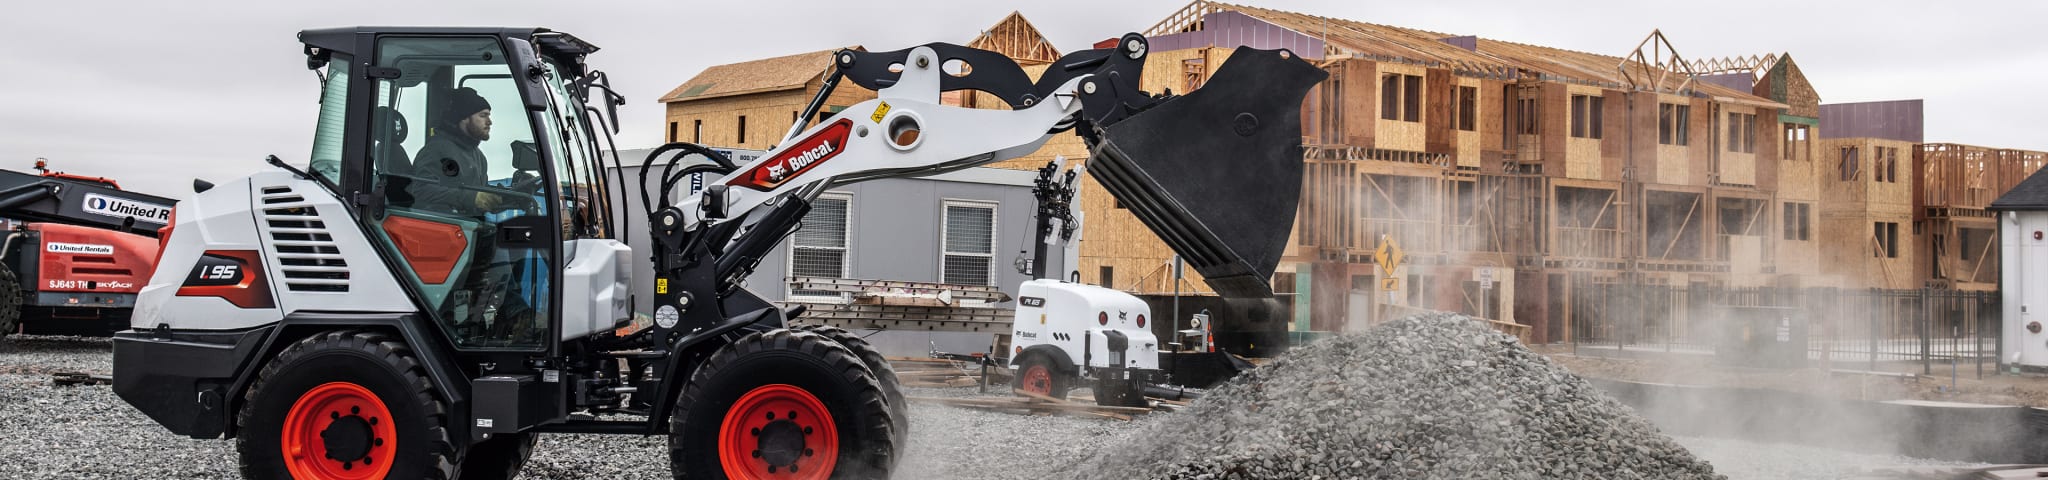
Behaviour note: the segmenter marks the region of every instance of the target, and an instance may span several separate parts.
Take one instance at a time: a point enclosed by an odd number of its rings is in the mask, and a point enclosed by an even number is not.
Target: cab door
[[[552,282],[558,220],[548,198],[546,163],[538,148],[533,127],[503,44],[495,37],[400,37],[377,38],[375,62],[367,75],[376,82],[367,131],[369,186],[378,203],[364,218],[387,253],[399,263],[397,276],[412,284],[435,319],[460,349],[544,351],[550,344],[554,292]]]

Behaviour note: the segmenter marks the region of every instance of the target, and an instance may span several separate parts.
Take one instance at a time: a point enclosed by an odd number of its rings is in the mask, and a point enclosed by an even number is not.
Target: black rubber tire
[[[909,431],[909,416],[906,401],[902,393],[901,383],[887,359],[861,337],[841,328],[822,325],[797,325],[790,330],[814,333],[825,336],[852,351],[874,374],[881,386],[884,394],[888,401],[893,420],[895,445],[908,446],[907,439]],[[900,456],[893,459],[900,462]]]
[[[396,430],[396,454],[387,477],[452,480],[458,477],[463,448],[453,441],[445,425],[448,406],[406,344],[396,338],[379,332],[338,330],[321,333],[296,342],[268,361],[245,395],[245,401],[237,416],[237,445],[242,476],[249,479],[292,479],[285,465],[280,438],[287,414],[302,395],[314,387],[331,382],[350,382],[369,390],[390,410]]]
[[[1098,381],[1094,390],[1094,396],[1097,404],[1103,406],[1130,407],[1146,407],[1150,405],[1143,392],[1144,387],[1141,383],[1128,381]]]
[[[515,434],[500,434],[479,443],[469,446],[461,464],[461,480],[511,480],[517,477],[519,472],[530,457],[538,441],[539,434],[522,432]]]
[[[848,348],[819,334],[780,329],[749,334],[721,348],[696,369],[680,392],[670,427],[670,466],[676,480],[728,479],[720,464],[718,439],[724,418],[741,396],[759,387],[777,384],[792,385],[817,398],[830,414],[838,432],[839,453],[831,479],[888,479],[898,448],[892,436],[893,422],[886,396],[871,370]]]
[[[0,338],[4,338],[9,335],[20,331],[24,299],[19,280],[16,274],[10,269],[0,264]]]
[[[1047,396],[1057,399],[1066,399],[1073,387],[1073,376],[1059,368],[1058,364],[1042,353],[1026,353],[1014,375],[1012,382],[1012,389],[1025,390],[1024,385],[1029,372],[1035,367],[1044,367],[1048,372],[1050,386]]]

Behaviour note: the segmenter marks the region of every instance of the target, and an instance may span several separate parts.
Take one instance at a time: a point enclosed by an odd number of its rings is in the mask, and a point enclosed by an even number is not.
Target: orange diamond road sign
[[[1383,235],[1379,248],[1375,251],[1374,258],[1386,275],[1394,275],[1396,269],[1403,260],[1405,255],[1402,250],[1389,235]]]
[[[1400,278],[1396,277],[1389,277],[1385,278],[1380,278],[1382,290],[1391,292],[1400,290]]]

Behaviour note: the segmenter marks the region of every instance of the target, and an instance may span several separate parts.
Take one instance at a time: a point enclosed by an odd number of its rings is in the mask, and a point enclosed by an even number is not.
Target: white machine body
[[[1096,369],[1109,368],[1155,370],[1159,368],[1159,342],[1150,329],[1151,315],[1147,304],[1131,294],[1103,287],[1048,279],[1038,279],[1024,282],[1019,290],[1018,305],[1013,322],[1012,345],[1017,353],[1038,345],[1048,345],[1061,350],[1084,377]],[[1122,337],[1125,348],[1119,351],[1113,349],[1113,337]],[[1019,367],[1013,362],[1010,369]]]
[[[178,203],[169,236],[157,265],[173,267],[156,269],[139,295],[130,326],[137,329],[239,330],[275,323],[295,310],[409,313],[417,310],[339,200],[320,185],[281,170],[267,170],[220,185]],[[202,287],[187,285],[195,277],[222,284]],[[312,253],[286,252],[279,247],[311,247]],[[279,241],[278,236],[308,239]]]
[[[387,313],[412,313],[418,310],[341,202],[319,184],[282,170],[269,170],[216,186],[178,204],[172,230],[157,265],[194,267],[157,269],[140,293],[130,325],[134,329],[237,330],[273,324],[296,311]],[[567,265],[562,274],[565,297],[580,300],[564,304],[562,336],[566,340],[611,330],[630,320],[631,249],[614,239],[577,239],[563,244]],[[220,285],[193,287],[196,278]]]

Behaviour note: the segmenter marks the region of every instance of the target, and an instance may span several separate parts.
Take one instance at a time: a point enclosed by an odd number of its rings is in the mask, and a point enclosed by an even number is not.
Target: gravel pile
[[[1185,411],[1148,423],[1124,446],[1068,471],[1075,478],[1240,478],[1263,479],[1370,478],[1600,478],[1719,479],[1712,467],[1582,380],[1477,321],[1456,315],[1418,315],[1392,322],[1361,334],[1328,338],[1301,348],[1212,392]]]

